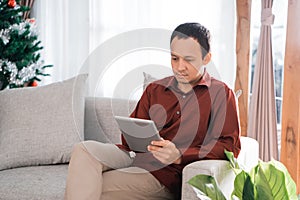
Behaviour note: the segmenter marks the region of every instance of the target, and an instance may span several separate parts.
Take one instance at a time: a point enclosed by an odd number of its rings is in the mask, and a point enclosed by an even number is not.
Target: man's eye
[[[172,57],[172,60],[177,60],[179,58],[176,57]]]

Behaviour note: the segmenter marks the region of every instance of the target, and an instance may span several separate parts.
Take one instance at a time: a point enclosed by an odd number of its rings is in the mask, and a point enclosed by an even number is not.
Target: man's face
[[[199,43],[194,39],[190,37],[188,38],[183,38],[179,39],[176,36],[171,43],[171,63],[173,72],[176,79],[180,84],[192,84],[199,80],[202,75],[203,71],[203,65],[207,64],[210,60],[206,58],[202,59],[202,54]],[[210,59],[210,54],[209,57]]]

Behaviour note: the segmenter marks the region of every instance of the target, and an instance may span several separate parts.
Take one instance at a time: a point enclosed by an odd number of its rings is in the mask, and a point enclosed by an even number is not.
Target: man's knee
[[[81,141],[83,142],[76,143],[73,147],[72,153],[73,152],[84,151],[88,152],[90,148],[91,149],[93,145],[94,142],[95,144],[95,141]]]
[[[75,143],[77,144],[73,145],[72,151],[72,155],[78,152],[80,152],[84,149],[83,148],[82,142],[78,143]]]
[[[91,142],[92,141],[84,141],[77,143],[73,146],[72,151],[71,157],[76,156],[84,154],[89,153],[89,146]]]
[[[110,149],[107,144],[95,141],[89,140],[91,141],[83,141],[74,145],[73,148],[72,153],[71,155],[73,159],[78,158],[87,158],[91,159],[96,162],[103,165],[104,166],[106,166],[106,163],[103,161],[107,160],[107,157],[111,157],[110,153]],[[105,167],[105,169],[110,169],[107,167]]]

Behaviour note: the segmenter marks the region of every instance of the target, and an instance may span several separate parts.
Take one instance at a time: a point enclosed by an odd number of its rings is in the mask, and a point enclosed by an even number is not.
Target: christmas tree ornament
[[[10,0],[8,1],[8,5],[10,8],[14,8],[16,5],[16,1],[14,0]]]
[[[28,22],[34,24],[35,22],[35,18],[29,18],[25,20]]]
[[[6,45],[9,41],[10,38],[9,31],[8,29],[3,29],[5,30],[0,30],[0,37],[4,45]]]
[[[27,24],[29,23],[23,22],[19,24],[13,24],[11,27],[12,30],[14,30],[18,31],[18,34],[21,35],[26,31],[26,26],[30,27],[29,26],[31,25]]]
[[[33,81],[29,83],[29,86],[34,87],[38,86],[38,85],[37,81]]]

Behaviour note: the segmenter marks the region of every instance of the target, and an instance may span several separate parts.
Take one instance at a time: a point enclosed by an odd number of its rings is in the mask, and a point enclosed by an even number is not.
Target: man
[[[225,159],[224,150],[232,151],[236,157],[240,151],[239,126],[236,104],[234,93],[224,83],[213,78],[207,73],[204,66],[211,61],[210,44],[210,33],[206,28],[197,23],[186,23],[178,26],[172,34],[170,42],[171,54],[171,63],[174,75],[154,82],[148,85],[136,107],[131,117],[153,120],[159,130],[162,141],[152,141],[148,148],[149,152],[145,153],[135,152],[135,157],[127,153],[131,151],[123,136],[121,145],[105,144],[92,141],[82,142],[74,147],[70,163],[65,198],[70,199],[158,199],[180,199],[182,171],[187,164],[202,159]]]

